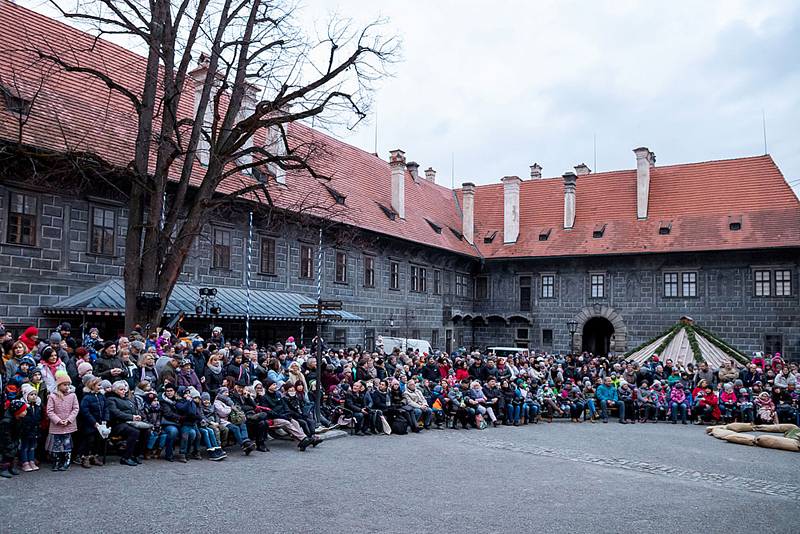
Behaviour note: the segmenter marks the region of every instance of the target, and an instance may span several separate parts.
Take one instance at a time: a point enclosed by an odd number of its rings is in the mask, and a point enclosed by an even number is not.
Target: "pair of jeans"
[[[673,422],[677,422],[678,410],[681,414],[681,421],[686,423],[687,417],[687,404],[683,403],[672,402],[670,406],[671,412],[671,418]]]
[[[219,447],[219,444],[216,438],[216,436],[212,428],[207,426],[206,427],[200,426],[197,430],[202,441],[206,448],[207,449],[213,449]]]
[[[511,403],[506,405],[506,422],[511,423],[519,423],[522,413],[522,405],[516,404]]]
[[[624,422],[625,416],[625,403],[622,401],[613,401],[602,400],[601,403],[601,415],[604,420],[608,420],[608,403],[610,402],[618,408],[619,412],[619,420]]]
[[[431,421],[432,421],[433,413],[429,408],[413,408],[414,415],[414,419],[418,422],[424,415],[423,424],[426,429],[430,427]]]
[[[597,410],[596,406],[595,399],[591,398],[586,400],[586,405],[588,406],[590,413],[590,417],[593,419],[596,415]]]
[[[24,437],[21,441],[19,452],[20,461],[24,463],[27,462],[33,462],[35,459],[35,452],[37,445],[37,437]]]
[[[185,455],[197,448],[196,444],[198,437],[198,431],[196,425],[182,425],[180,431],[181,438],[180,445],[180,453]]]
[[[531,419],[535,419],[539,414],[541,410],[539,404],[532,402],[526,402],[523,404],[522,413],[523,416],[526,420],[526,422],[530,422]]]
[[[244,441],[249,440],[246,424],[244,423],[237,425],[229,423],[226,428],[233,434],[235,442],[241,446]]]
[[[748,402],[749,403],[741,403],[739,410],[742,422],[752,422],[754,419],[754,411],[753,404]]]

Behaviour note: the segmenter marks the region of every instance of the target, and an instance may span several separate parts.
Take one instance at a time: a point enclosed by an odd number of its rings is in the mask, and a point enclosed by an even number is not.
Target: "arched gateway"
[[[575,317],[577,328],[574,341],[573,351],[588,351],[598,355],[605,355],[610,352],[620,353],[626,351],[627,337],[627,328],[621,314],[611,307],[604,305],[585,306]]]

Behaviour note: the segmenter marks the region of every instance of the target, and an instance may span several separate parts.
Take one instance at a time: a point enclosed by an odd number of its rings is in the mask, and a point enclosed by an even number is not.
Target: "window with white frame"
[[[763,297],[764,296],[771,296],[771,271],[767,270],[758,270],[754,272],[754,282],[755,286],[754,288],[755,296]]]
[[[605,274],[591,274],[591,298],[604,298],[605,294]]]
[[[791,270],[775,270],[775,296],[792,296],[792,283]]]
[[[541,298],[554,298],[554,275],[550,274],[541,276]]]
[[[682,278],[682,297],[697,297],[697,272],[685,272],[681,274]]]
[[[679,290],[678,279],[679,273],[669,272],[671,273],[664,273],[664,297],[679,297]]]

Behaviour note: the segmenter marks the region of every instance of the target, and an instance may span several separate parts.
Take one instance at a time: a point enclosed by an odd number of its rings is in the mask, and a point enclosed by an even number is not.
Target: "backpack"
[[[408,434],[408,423],[403,418],[397,417],[392,420],[391,425],[391,430],[393,434],[404,435]]]
[[[233,406],[229,414],[228,419],[231,423],[235,425],[239,425],[244,422],[245,418],[244,412],[237,406]]]

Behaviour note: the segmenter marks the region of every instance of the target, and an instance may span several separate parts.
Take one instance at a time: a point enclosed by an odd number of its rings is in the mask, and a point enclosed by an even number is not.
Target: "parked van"
[[[513,357],[517,354],[519,354],[525,358],[527,358],[530,356],[528,348],[508,347],[489,347],[488,349],[489,353],[494,353],[498,357],[502,357],[506,358]]]
[[[382,336],[383,346],[384,353],[389,354],[393,352],[394,348],[399,348],[401,352],[405,352],[409,349],[415,350],[419,350],[420,354],[425,353],[432,354],[432,349],[431,345],[428,341],[419,339]]]

